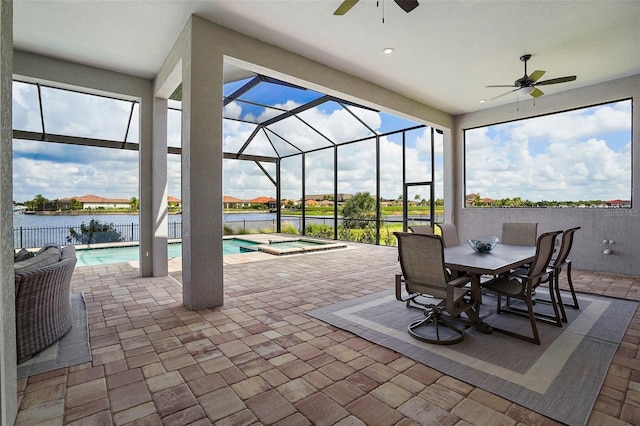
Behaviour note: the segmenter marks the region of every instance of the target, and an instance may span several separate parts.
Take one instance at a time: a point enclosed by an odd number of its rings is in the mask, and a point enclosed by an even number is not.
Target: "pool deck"
[[[395,273],[399,271],[396,248],[349,243],[348,249],[289,256],[272,256],[248,262],[250,255],[238,255],[247,261],[238,264],[224,263],[224,306],[191,312],[182,305],[181,272],[179,268],[166,277],[139,277],[139,271],[126,263],[75,268],[71,291],[85,293],[93,361],[18,380],[18,425],[46,424],[99,425],[204,425],[215,424],[242,425],[403,425],[437,424],[464,425],[555,425],[559,424],[521,406],[446,375],[360,337],[308,316],[305,312],[326,305],[393,288]],[[590,417],[589,425],[640,425],[640,315],[637,311],[618,349]],[[640,300],[640,278],[573,270],[574,284],[579,291]]]
[[[312,252],[328,250],[349,248],[348,244],[344,242],[319,238],[294,235],[290,234],[270,233],[266,234],[243,234],[224,236],[223,239],[239,239],[257,243],[255,252],[247,252],[239,254],[229,254],[224,256],[223,263],[228,265],[245,263],[263,260],[269,260],[275,256],[284,255],[292,255],[307,254]],[[77,251],[85,250],[130,247],[138,246],[138,242],[115,242],[95,245],[75,245]],[[323,244],[317,246],[293,248],[275,247],[269,243],[298,241],[299,240],[304,241],[317,242]],[[169,257],[169,272],[181,270],[181,257]],[[132,261],[128,264],[135,268],[139,268],[139,261]],[[181,239],[168,240],[169,244],[181,243]],[[39,248],[33,248],[32,251],[37,251]]]

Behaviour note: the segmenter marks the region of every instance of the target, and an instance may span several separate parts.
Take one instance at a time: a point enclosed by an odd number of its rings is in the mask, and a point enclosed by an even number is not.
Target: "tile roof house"
[[[82,209],[129,209],[131,205],[129,199],[112,199],[90,194],[87,195],[70,197],[71,198],[64,198],[60,200],[63,204],[67,204],[71,199],[75,199],[82,204]]]

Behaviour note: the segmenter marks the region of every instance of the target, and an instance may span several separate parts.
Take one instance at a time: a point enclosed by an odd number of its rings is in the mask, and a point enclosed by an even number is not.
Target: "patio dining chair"
[[[580,309],[573,284],[571,274],[571,261],[568,257],[573,244],[574,233],[582,227],[574,227],[564,231],[562,235],[561,245],[556,257],[551,260],[549,267],[553,272],[541,281],[549,284],[549,292],[554,291],[557,299],[563,322],[567,322],[566,312],[564,308],[566,306],[576,309]],[[560,290],[559,277],[562,271],[566,266],[566,271],[568,286],[571,293],[572,303],[565,303],[562,298]]]
[[[501,244],[525,246],[535,246],[537,238],[537,229],[538,223],[534,222],[503,222],[502,227]]]
[[[410,233],[394,232],[398,242],[399,259],[402,273],[396,274],[395,281],[396,299],[405,302],[408,308],[416,308],[423,311],[425,317],[412,321],[408,326],[408,331],[411,336],[419,340],[436,344],[453,344],[463,340],[463,330],[469,326],[474,326],[483,333],[492,331],[481,321],[474,308],[479,294],[478,277],[468,275],[453,279],[444,267],[444,243],[441,236]],[[461,317],[464,312],[468,319]]]
[[[558,305],[555,299],[556,291],[549,291],[550,301],[553,308],[554,316],[534,311],[534,292],[544,279],[548,279],[550,283],[554,282],[554,270],[548,268],[554,249],[556,238],[562,231],[546,232],[538,237],[536,244],[536,251],[534,259],[528,268],[527,273],[522,275],[516,272],[509,274],[501,275],[494,279],[484,283],[483,287],[497,295],[497,313],[512,313],[528,317],[531,323],[532,337],[508,330],[495,328],[494,329],[504,333],[540,345],[540,340],[536,320],[562,327],[561,318]],[[519,309],[510,304],[510,299],[518,299],[525,303],[527,310]],[[502,306],[502,296],[506,297],[506,306]]]
[[[434,234],[432,226],[428,225],[415,225],[407,227],[409,228],[409,229],[412,233],[423,234],[432,235]]]
[[[456,225],[449,223],[439,223],[435,225],[438,226],[441,232],[442,237],[444,241],[444,247],[451,247],[459,245],[459,241],[457,232]]]

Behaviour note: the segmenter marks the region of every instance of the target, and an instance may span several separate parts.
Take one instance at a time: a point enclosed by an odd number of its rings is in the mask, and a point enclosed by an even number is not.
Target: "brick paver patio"
[[[181,305],[180,271],[162,278],[141,278],[130,264],[75,268],[71,291],[86,293],[93,362],[18,380],[20,409],[17,424],[130,425],[273,425],[420,425],[550,425],[556,422],[487,392],[450,377],[396,353],[305,315],[311,309],[393,287],[394,274],[399,270],[395,248],[351,244],[353,248],[243,263],[225,262],[225,305],[218,308],[190,311]],[[590,425],[640,424],[640,313],[636,313],[618,350],[590,418]],[[574,270],[574,283],[579,291],[640,300],[640,278]]]

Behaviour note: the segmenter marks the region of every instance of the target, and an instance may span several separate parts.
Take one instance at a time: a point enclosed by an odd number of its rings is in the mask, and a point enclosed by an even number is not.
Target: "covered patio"
[[[181,270],[175,270],[167,277],[144,278],[129,264],[77,268],[72,283],[72,292],[84,292],[88,308],[92,362],[18,380],[20,410],[15,424],[120,424],[171,425],[200,424],[408,424],[525,424],[550,425],[559,424],[533,411],[451,377],[393,351],[308,316],[306,311],[393,287],[393,275],[399,271],[396,248],[351,243],[348,250],[286,257],[225,266],[225,306],[194,311],[184,308],[181,298]],[[639,347],[640,313],[636,313],[612,362],[588,424],[637,424],[640,420],[639,399],[633,389],[640,370],[636,357]],[[574,270],[573,281],[578,291],[639,300],[640,278]]]
[[[360,31],[333,23],[329,50],[311,48],[321,32],[299,27],[312,24],[325,2],[308,2],[314,6],[302,12],[300,2],[280,2],[306,16],[290,24],[309,39],[294,47],[284,42],[297,39],[277,32],[273,24],[289,18],[286,6],[274,21],[269,9],[255,34],[235,27],[241,2],[214,2],[210,13],[187,7],[185,18],[169,31],[149,31],[155,23],[135,26],[135,32],[122,31],[120,44],[112,45],[113,27],[106,32],[103,51],[92,44],[97,11],[105,5],[74,2],[78,15],[68,14],[85,32],[74,32],[52,49],[46,41],[65,32],[43,30],[37,39],[19,35],[55,19],[64,9],[49,10],[46,2],[20,2],[14,23],[14,1],[0,1],[1,92],[0,211],[2,287],[0,375],[2,422],[22,424],[244,424],[555,424],[536,413],[308,316],[305,311],[392,287],[398,267],[395,248],[353,244],[354,249],[233,265],[224,264],[221,249],[222,234],[223,88],[230,68],[267,76],[379,111],[383,110],[441,131],[443,155],[444,222],[456,224],[460,240],[496,231],[504,221],[540,222],[541,232],[580,225],[584,231],[576,237],[574,280],[577,290],[639,301],[638,209],[630,207],[613,216],[600,209],[465,209],[465,130],[483,126],[622,100],[635,101],[640,95],[640,73],[632,58],[637,58],[636,13],[625,13],[626,1],[608,27],[554,21],[557,27],[582,29],[555,40],[542,28],[531,28],[541,44],[532,46],[521,26],[517,12],[494,25],[505,32],[487,31],[486,19],[497,15],[491,3],[451,2],[458,11],[439,10],[448,29],[422,34],[422,41],[402,39],[416,48],[403,65],[378,62],[361,66],[349,54],[374,57],[361,43],[379,29],[362,15],[358,19]],[[126,264],[76,269],[71,291],[86,293],[93,361],[16,381],[10,227],[12,183],[12,83],[14,79],[139,102],[140,263],[136,268]],[[528,103],[505,99],[479,108],[476,96],[489,83],[476,77],[500,69],[492,76],[508,82],[512,74],[494,55],[517,56],[534,47],[564,66],[573,60],[567,52],[577,50],[583,59],[585,82]],[[590,418],[590,424],[640,424],[638,344],[639,317],[636,313],[612,364]],[[181,150],[183,218],[183,256],[177,266],[167,260],[167,107],[179,86],[182,100]],[[599,54],[618,52],[618,56],[606,60],[581,50],[575,43],[599,39]],[[156,43],[165,49],[139,69],[133,66],[141,52]],[[483,44],[487,57],[475,57],[478,27],[493,35],[491,43]],[[633,107],[631,145],[638,145],[640,109]],[[640,195],[639,173],[630,173],[632,201]],[[360,43],[341,52],[344,39],[357,32]],[[556,2],[567,18],[578,16],[570,3]],[[615,241],[614,256],[603,256],[602,241]],[[588,17],[599,24],[604,14],[596,3]],[[430,28],[423,18],[397,30]],[[472,16],[474,25],[450,22],[452,16]],[[630,170],[640,166],[639,150],[633,149]],[[422,42],[436,40],[432,53],[426,53]],[[75,50],[84,33],[90,42]],[[455,61],[433,66],[438,57]],[[120,26],[124,11],[111,17]],[[157,10],[135,10],[145,17]],[[561,15],[545,12],[547,20]],[[506,40],[515,43],[498,49]]]

